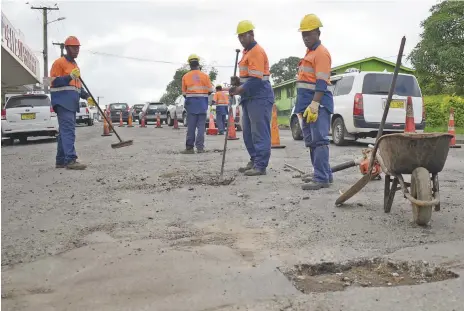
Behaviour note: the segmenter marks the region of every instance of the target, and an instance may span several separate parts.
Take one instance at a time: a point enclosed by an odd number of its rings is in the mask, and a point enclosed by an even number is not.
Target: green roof
[[[363,59],[345,64],[340,65],[333,68],[332,69],[332,70],[336,70],[341,69],[347,67],[353,66],[358,64],[367,62],[373,60],[395,67],[396,65],[395,63],[388,61],[374,56]],[[413,73],[415,70],[404,66],[400,66],[401,69]]]

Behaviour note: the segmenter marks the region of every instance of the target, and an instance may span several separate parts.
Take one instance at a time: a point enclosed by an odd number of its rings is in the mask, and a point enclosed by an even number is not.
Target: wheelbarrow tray
[[[441,172],[444,166],[449,150],[450,141],[453,136],[445,133],[396,133],[381,136],[378,142],[378,152],[380,156],[383,168],[391,175],[412,174],[413,170],[419,167],[425,167],[430,173],[435,174]]]

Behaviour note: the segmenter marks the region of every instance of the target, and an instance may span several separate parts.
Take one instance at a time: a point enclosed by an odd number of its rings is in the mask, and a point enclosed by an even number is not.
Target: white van
[[[24,94],[20,95],[14,95],[8,98],[3,109],[1,111],[1,132],[2,138],[9,138],[12,144],[15,139],[19,139],[21,143],[27,142],[27,138],[33,136],[50,136],[55,137],[58,133],[59,129],[57,117],[52,107],[49,95],[43,94]]]
[[[364,72],[349,70],[350,72],[331,77],[331,88],[334,98],[334,113],[331,119],[331,134],[335,145],[344,145],[347,141],[370,137],[375,139],[382,118],[392,79],[394,73],[386,72]],[[384,134],[404,131],[407,100],[411,101],[413,105],[416,132],[422,132],[425,127],[425,112],[423,99],[417,80],[413,75],[399,73],[395,89],[384,129]],[[293,138],[297,140],[302,140],[301,122],[293,110],[290,120]]]

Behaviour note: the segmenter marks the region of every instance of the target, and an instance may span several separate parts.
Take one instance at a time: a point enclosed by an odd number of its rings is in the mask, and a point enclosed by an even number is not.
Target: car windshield
[[[133,108],[135,110],[141,110],[143,107],[143,105],[134,105]]]
[[[370,73],[365,75],[363,85],[362,93],[374,95],[378,94],[387,95],[389,91],[393,76],[392,74],[384,74]],[[401,96],[421,97],[420,89],[416,80],[413,76],[398,74],[397,80],[394,94]]]
[[[43,107],[50,106],[51,104],[49,97],[45,95],[25,95],[23,96],[16,96],[12,97],[8,100],[6,104],[5,109],[13,108],[28,107]]]
[[[110,104],[110,110],[123,110],[127,109],[128,105],[126,104]]]
[[[150,102],[149,107],[148,109],[152,110],[153,109],[167,108],[167,106],[163,103],[151,103]]]

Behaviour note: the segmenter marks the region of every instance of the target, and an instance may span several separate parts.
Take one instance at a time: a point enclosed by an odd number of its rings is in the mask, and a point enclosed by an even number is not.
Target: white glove
[[[314,101],[313,100],[309,106],[310,109],[313,114],[317,114],[318,113],[320,104],[318,102]]]

